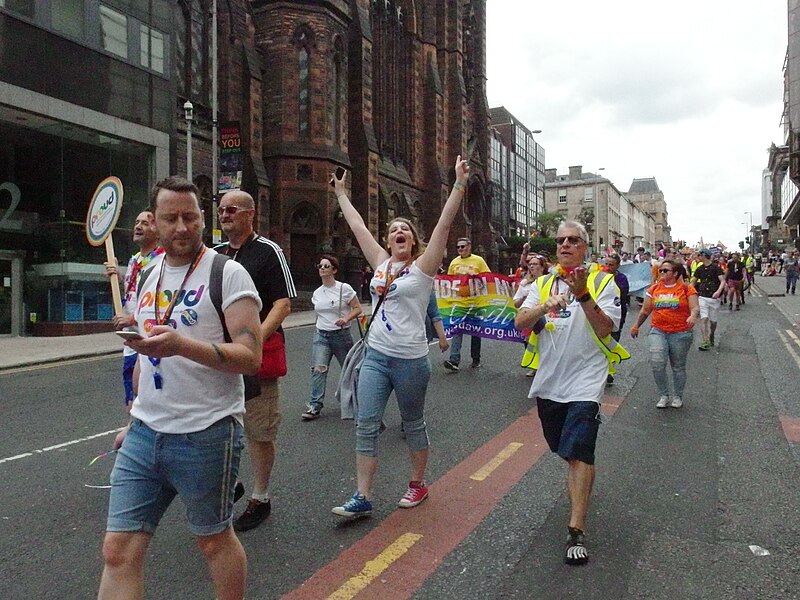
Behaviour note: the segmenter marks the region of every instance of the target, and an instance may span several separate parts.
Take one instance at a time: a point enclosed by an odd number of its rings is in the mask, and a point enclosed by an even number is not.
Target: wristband
[[[464,190],[466,186],[462,183],[457,181],[453,184],[453,190],[459,190],[463,191]]]
[[[591,299],[591,294],[587,291],[581,295],[576,298],[576,299],[579,303],[583,303],[586,302]]]

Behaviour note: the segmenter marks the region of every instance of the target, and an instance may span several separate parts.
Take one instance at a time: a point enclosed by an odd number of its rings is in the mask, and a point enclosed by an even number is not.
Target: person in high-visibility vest
[[[537,278],[515,319],[515,327],[521,330],[528,329],[538,332],[538,370],[529,393],[529,398],[535,398],[544,436],[551,450],[568,462],[568,489],[571,505],[567,542],[564,560],[568,565],[585,564],[588,560],[585,538],[586,517],[595,473],[595,446],[600,420],[599,411],[612,355],[626,354],[611,336],[611,332],[618,328],[621,314],[621,302],[618,288],[610,274],[597,271],[591,273],[583,264],[588,250],[588,236],[584,226],[574,221],[564,221],[558,229],[556,238],[558,264],[551,273]]]

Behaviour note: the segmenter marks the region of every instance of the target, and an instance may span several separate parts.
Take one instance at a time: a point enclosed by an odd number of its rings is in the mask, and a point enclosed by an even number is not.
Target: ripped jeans
[[[312,409],[319,410],[323,407],[326,387],[328,369],[333,356],[335,356],[341,367],[348,352],[353,345],[353,340],[349,328],[339,330],[329,331],[317,329],[312,342],[312,352],[311,367],[312,381],[311,398],[309,404]]]
[[[388,356],[372,348],[368,348],[359,374],[358,387],[358,411],[356,433],[356,453],[371,457],[377,457],[377,445],[381,422],[391,394],[394,391],[402,420],[407,445],[411,451],[420,451],[429,448],[429,443],[424,416],[425,397],[431,374],[431,366],[427,355],[419,358],[407,359]]]
[[[658,393],[661,396],[669,396],[669,384],[666,369],[668,360],[672,368],[673,390],[673,396],[682,397],[686,381],[686,364],[687,356],[693,340],[693,330],[671,333],[651,327],[648,339],[650,361]]]

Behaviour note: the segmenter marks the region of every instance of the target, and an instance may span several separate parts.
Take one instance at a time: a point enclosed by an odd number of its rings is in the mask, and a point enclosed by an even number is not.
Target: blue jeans
[[[361,367],[358,383],[358,408],[356,438],[356,452],[371,457],[377,456],[377,441],[383,416],[391,391],[395,392],[406,436],[406,443],[413,452],[427,449],[429,444],[424,417],[424,406],[427,387],[431,373],[431,367],[427,356],[415,359],[406,359],[391,357],[369,348]]]
[[[323,407],[326,387],[328,369],[332,356],[335,356],[341,367],[348,352],[353,345],[352,337],[349,328],[332,331],[326,331],[317,329],[312,344],[312,354],[311,363],[312,383],[310,407],[318,411]]]
[[[153,533],[163,515],[176,495],[180,496],[185,507],[190,531],[197,536],[215,535],[227,529],[232,522],[234,486],[237,479],[243,440],[242,426],[231,417],[225,417],[202,431],[186,434],[165,434],[154,431],[138,419],[134,419],[116,458],[112,472],[107,524],[107,531]]]
[[[449,359],[453,364],[458,365],[461,360],[461,350],[464,334],[458,333],[451,338],[450,358]],[[471,357],[474,362],[480,362],[481,356],[481,338],[477,336],[471,336]]]
[[[657,389],[660,396],[669,396],[669,386],[666,368],[668,360],[671,366],[673,382],[673,395],[682,397],[686,381],[686,363],[688,352],[693,340],[693,334],[691,330],[682,332],[670,333],[651,327],[648,339],[651,365]]]

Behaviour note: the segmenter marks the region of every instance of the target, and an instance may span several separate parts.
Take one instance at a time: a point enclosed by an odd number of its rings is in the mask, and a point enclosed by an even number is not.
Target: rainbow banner
[[[518,280],[507,276],[493,273],[485,273],[478,275],[437,275],[433,285],[437,298],[437,303],[447,337],[460,333],[490,339],[525,343],[527,336],[515,329],[514,322],[517,312],[513,302],[513,297],[518,285]]]

